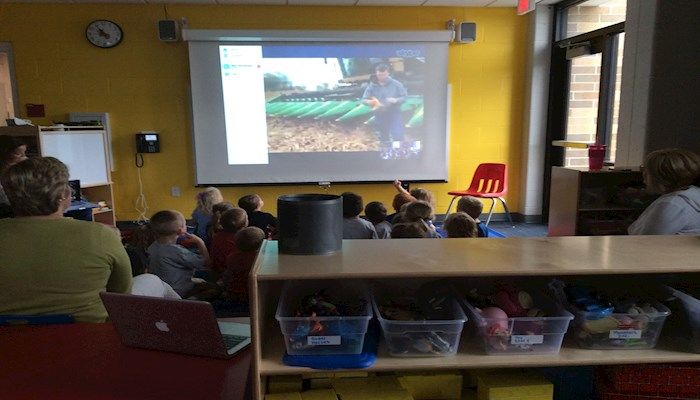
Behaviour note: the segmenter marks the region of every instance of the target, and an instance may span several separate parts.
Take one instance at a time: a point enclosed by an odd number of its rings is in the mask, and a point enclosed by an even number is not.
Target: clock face
[[[121,28],[114,22],[107,20],[96,20],[89,24],[86,30],[86,38],[94,45],[101,48],[109,48],[117,46],[123,40],[123,33]]]

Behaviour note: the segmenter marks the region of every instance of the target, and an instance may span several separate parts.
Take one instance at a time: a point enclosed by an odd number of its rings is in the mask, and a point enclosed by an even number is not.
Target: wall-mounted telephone
[[[152,132],[143,132],[136,134],[136,153],[160,153],[159,136],[156,132]]]

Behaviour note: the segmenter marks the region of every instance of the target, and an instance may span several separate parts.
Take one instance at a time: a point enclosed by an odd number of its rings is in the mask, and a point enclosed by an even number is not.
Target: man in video
[[[389,65],[382,63],[375,66],[375,73],[376,81],[372,80],[366,89],[362,97],[363,103],[373,108],[375,126],[379,134],[380,142],[380,147],[384,149],[391,148],[392,142],[403,142],[404,138],[404,124],[401,113],[401,104],[406,100],[407,92],[402,83],[390,77]]]

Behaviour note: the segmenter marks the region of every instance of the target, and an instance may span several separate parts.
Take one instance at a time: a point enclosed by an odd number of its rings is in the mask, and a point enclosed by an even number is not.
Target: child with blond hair
[[[219,189],[212,187],[207,187],[196,195],[196,206],[192,213],[192,219],[194,220],[195,228],[195,235],[202,239],[207,245],[210,243],[211,238],[207,232],[212,221],[213,213],[213,205],[223,202],[223,197]]]

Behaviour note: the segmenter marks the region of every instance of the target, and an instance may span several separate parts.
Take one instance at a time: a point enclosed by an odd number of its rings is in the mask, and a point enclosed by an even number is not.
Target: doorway
[[[15,79],[13,57],[11,43],[0,42],[0,125],[6,125],[6,119],[13,118],[19,115],[18,104],[17,87]]]

